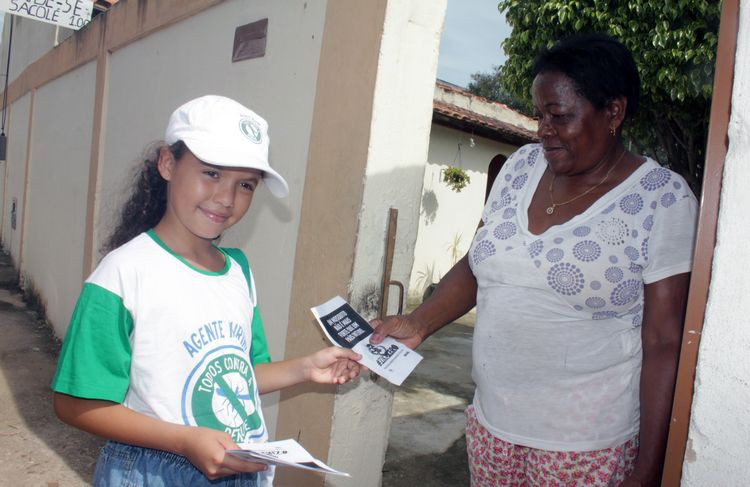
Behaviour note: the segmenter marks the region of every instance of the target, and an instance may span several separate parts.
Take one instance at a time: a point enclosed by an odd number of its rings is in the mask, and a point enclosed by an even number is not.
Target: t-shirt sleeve
[[[119,403],[123,401],[128,390],[131,355],[131,345],[129,339],[133,329],[133,321],[131,315],[124,305],[121,297],[110,291],[93,283],[85,283],[77,302],[64,340],[55,375],[52,382],[52,389],[57,392],[88,399],[108,400]]]
[[[642,250],[647,259],[647,263],[642,272],[643,280],[646,285],[678,274],[691,272],[695,236],[697,225],[698,204],[696,199],[685,183],[685,193],[676,195],[670,192],[663,194],[653,215],[653,226],[650,234],[642,246]]]
[[[259,309],[257,305],[257,295],[254,280],[246,257],[240,248],[224,248],[223,250],[239,264],[247,281],[249,292],[254,305],[251,327],[252,338],[250,354],[251,362],[253,366],[259,363],[266,363],[271,362],[270,355],[268,351],[266,338]]]
[[[486,224],[491,214],[495,211],[494,207],[498,206],[502,207],[508,203],[503,200],[510,197],[502,193],[508,182],[506,179],[507,175],[513,172],[520,159],[526,160],[530,156],[536,159],[540,150],[538,144],[529,144],[520,148],[509,156],[504,163],[495,179],[491,188],[481,216],[482,223]]]
[[[252,338],[250,356],[252,365],[254,366],[260,363],[267,363],[272,362],[268,351],[266,337],[264,331],[260,311],[256,305],[253,311],[252,330]]]

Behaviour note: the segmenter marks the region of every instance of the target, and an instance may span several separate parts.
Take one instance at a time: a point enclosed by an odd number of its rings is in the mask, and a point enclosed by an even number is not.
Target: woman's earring
[[[616,135],[616,130],[614,126],[611,126],[610,129],[610,133],[614,138]]]

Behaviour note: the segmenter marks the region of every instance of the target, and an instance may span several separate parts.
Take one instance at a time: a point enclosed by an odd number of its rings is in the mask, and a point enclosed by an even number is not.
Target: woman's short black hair
[[[623,44],[609,36],[601,34],[588,34],[569,37],[558,42],[548,49],[544,49],[536,56],[532,70],[532,78],[541,73],[560,72],[575,82],[581,95],[587,99],[598,109],[603,109],[616,97],[624,96],[627,100],[626,117],[632,117],[637,113],[640,93],[640,80],[636,65],[631,53]]]

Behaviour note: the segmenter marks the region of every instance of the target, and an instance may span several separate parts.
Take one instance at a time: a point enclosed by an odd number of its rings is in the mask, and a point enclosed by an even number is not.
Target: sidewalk
[[[54,414],[52,407],[52,395],[49,387],[55,368],[61,342],[53,337],[50,326],[39,320],[36,313],[28,309],[17,286],[17,273],[12,267],[8,254],[0,253],[0,365],[0,458],[0,486],[25,486],[61,487],[89,485],[102,441],[61,423]]]

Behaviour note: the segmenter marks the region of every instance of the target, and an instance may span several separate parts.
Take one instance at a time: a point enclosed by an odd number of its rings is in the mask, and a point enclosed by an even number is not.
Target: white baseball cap
[[[219,166],[249,168],[262,171],[262,177],[272,194],[278,197],[288,196],[288,185],[281,175],[271,168],[268,160],[269,140],[267,132],[268,124],[263,118],[234,100],[221,96],[207,95],[189,101],[178,108],[170,116],[165,135],[165,140],[169,145],[182,140],[196,157],[206,163]]]

